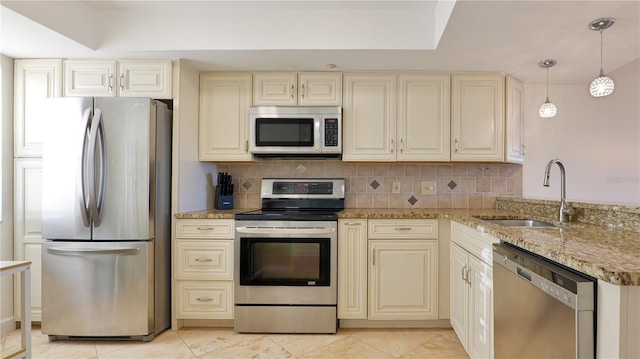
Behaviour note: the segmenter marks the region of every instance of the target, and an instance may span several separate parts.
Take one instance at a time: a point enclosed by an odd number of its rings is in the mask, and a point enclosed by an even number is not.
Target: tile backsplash
[[[495,208],[495,198],[500,197],[522,197],[522,165],[507,164],[407,163],[362,163],[344,162],[337,160],[271,160],[253,163],[219,163],[217,167],[219,172],[227,172],[232,175],[235,186],[235,208],[260,208],[260,182],[262,178],[329,178],[333,177],[345,178],[346,188],[345,207],[353,208]],[[423,181],[436,182],[435,195],[421,195],[421,185]],[[392,193],[393,182],[400,183],[400,193]]]

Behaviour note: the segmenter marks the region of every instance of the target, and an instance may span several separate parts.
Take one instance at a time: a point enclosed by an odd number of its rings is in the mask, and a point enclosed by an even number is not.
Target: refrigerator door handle
[[[86,227],[90,227],[90,217],[88,205],[87,190],[88,181],[87,175],[88,165],[87,161],[88,143],[88,139],[90,131],[91,113],[91,109],[87,108],[84,113],[82,123],[84,128],[82,145],[80,169],[80,179],[78,185],[78,192],[79,196],[78,200],[83,223]]]
[[[91,126],[89,141],[90,160],[89,169],[89,207],[91,216],[93,221],[94,227],[100,226],[104,204],[104,200],[106,180],[106,148],[104,139],[104,135],[102,111],[96,108]],[[98,146],[100,150],[97,156]]]
[[[136,255],[140,252],[139,248],[120,248],[116,249],[110,248],[77,248],[69,249],[52,247],[47,249],[48,252],[55,255],[62,255],[73,256],[93,254],[104,255]]]

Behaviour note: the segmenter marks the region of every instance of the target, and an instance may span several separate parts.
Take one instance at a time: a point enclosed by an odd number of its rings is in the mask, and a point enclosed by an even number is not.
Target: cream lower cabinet
[[[353,219],[347,220],[339,219],[338,224],[339,231],[338,238],[338,319],[367,319],[367,302],[368,298],[367,291],[367,219]]]
[[[340,219],[339,224],[338,272],[338,319],[390,320],[425,320],[438,319],[438,277],[437,273],[438,257],[438,220],[376,219],[358,219],[354,220]]]
[[[249,150],[249,112],[251,104],[252,75],[248,73],[212,73],[201,73],[200,78],[199,144],[199,161],[251,161]]]
[[[42,228],[41,223],[42,209],[42,159],[24,159],[15,159],[14,169],[14,260],[31,261],[31,286],[30,290],[31,300],[31,320],[36,321],[41,321],[41,260]],[[20,280],[14,280],[14,315],[17,320],[21,320]]]
[[[450,316],[451,324],[465,349],[471,358],[493,358],[493,288],[492,280],[493,276],[492,263],[492,244],[499,242],[496,238],[463,225],[452,221],[452,228],[450,250]]]
[[[230,219],[178,219],[176,223],[176,236],[173,255],[174,274],[175,312],[176,319],[233,319],[233,254],[234,220]]]

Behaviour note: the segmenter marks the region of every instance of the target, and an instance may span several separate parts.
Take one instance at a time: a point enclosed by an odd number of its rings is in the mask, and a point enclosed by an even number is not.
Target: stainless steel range
[[[236,215],[235,256],[235,331],[240,332],[289,333],[335,333],[337,326],[337,213],[344,208],[345,179],[263,179],[261,191],[262,205],[261,210]]]

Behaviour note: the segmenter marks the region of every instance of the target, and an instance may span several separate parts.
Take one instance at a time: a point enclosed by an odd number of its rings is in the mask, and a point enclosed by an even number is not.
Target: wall
[[[494,208],[496,197],[522,197],[522,166],[513,164],[465,164],[403,163],[355,163],[330,160],[292,161],[267,161],[252,163],[218,164],[218,170],[232,174],[235,187],[235,208],[260,208],[260,178],[279,177],[285,178],[300,177],[310,178],[315,177],[337,177],[346,179],[346,193],[345,204],[347,208]],[[436,181],[436,194],[421,196],[420,191],[422,181]],[[392,182],[401,182],[401,194],[392,194]]]
[[[549,85],[549,96],[559,109],[555,118],[543,119],[537,115],[537,109],[544,100],[546,89],[544,85],[525,85],[525,142],[527,146],[527,154],[523,169],[523,195],[528,198],[551,199],[558,200],[560,196],[560,172],[556,165],[551,172],[551,185],[547,188],[542,186],[544,172],[547,162],[553,158],[560,158],[567,169],[567,200],[574,201],[619,204],[640,205],[640,101],[640,58],[608,74],[615,82],[615,90],[612,95],[602,98],[592,98],[588,92],[588,83],[579,86],[563,85]]]
[[[0,131],[2,138],[1,152],[2,156],[1,177],[2,217],[0,223],[0,260],[13,260],[13,59],[2,55],[0,59],[0,74],[1,90],[0,94],[2,126]],[[15,328],[15,323],[13,315],[13,278],[4,276],[0,281],[0,328],[2,333]]]

